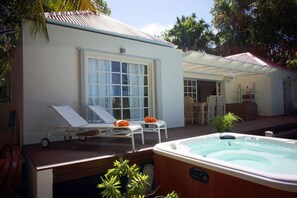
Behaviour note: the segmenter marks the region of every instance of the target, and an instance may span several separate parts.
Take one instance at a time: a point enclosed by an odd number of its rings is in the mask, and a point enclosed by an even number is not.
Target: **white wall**
[[[258,115],[263,116],[272,116],[281,115],[284,113],[283,94],[283,89],[282,85],[283,79],[288,79],[297,80],[297,73],[285,70],[277,70],[277,71],[268,75],[262,75],[258,74],[246,76],[239,76],[229,82],[231,83],[227,83],[227,96],[226,102],[228,103],[232,102],[236,102],[236,91],[239,84],[241,84],[241,87],[244,88],[247,86],[251,87],[254,82],[255,84],[255,97],[257,105],[258,111]]]
[[[64,105],[71,105],[76,111],[80,111],[81,97],[81,68],[78,48],[84,48],[101,51],[100,52],[120,55],[119,51],[120,47],[126,48],[126,52],[125,56],[150,59],[156,61],[156,87],[157,117],[166,121],[169,127],[179,127],[184,125],[183,102],[183,84],[182,61],[181,51],[175,49],[136,41],[68,28],[49,24],[48,28],[50,39],[49,43],[45,40],[43,35],[37,35],[34,41],[31,37],[31,32],[26,24],[23,29],[23,70],[24,110],[24,144],[38,143],[46,134],[47,128],[55,124],[58,118],[57,114],[52,110],[47,108],[47,104]]]
[[[283,114],[284,112],[283,87],[283,82],[284,80],[288,80],[292,82],[293,85],[296,82],[297,78],[297,72],[290,71],[286,70],[279,70],[271,75],[272,83],[272,101],[273,113],[276,115]],[[295,95],[297,94],[293,89],[292,91],[292,101],[294,101],[295,100],[297,96]]]
[[[234,91],[235,94],[238,84],[240,84],[242,89],[244,89],[248,86],[250,89],[252,86],[254,82],[255,84],[255,99],[257,106],[258,115],[263,116],[268,116],[273,115],[272,111],[272,101],[271,82],[271,78],[267,75],[254,74],[256,75],[242,76],[236,78],[236,83],[237,85],[235,90]]]

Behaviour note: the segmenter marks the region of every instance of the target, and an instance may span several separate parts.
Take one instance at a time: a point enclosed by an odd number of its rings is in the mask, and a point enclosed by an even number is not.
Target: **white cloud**
[[[139,29],[142,31],[151,35],[156,36],[161,36],[161,35],[164,31],[172,28],[174,26],[171,24],[166,25],[151,23],[153,24],[149,24]]]

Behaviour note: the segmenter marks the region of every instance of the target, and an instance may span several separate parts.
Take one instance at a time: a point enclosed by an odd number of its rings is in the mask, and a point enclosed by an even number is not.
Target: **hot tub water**
[[[189,152],[201,156],[224,161],[230,163],[267,172],[279,174],[297,174],[297,146],[293,144],[284,146],[284,145],[270,143],[258,140],[247,140],[240,138],[235,139],[217,139],[199,142],[194,144],[192,143],[187,144],[187,141],[180,143],[183,145],[189,147]]]

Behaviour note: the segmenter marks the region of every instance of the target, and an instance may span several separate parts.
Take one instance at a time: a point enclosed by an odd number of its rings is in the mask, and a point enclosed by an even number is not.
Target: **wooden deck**
[[[158,142],[158,138],[157,133],[145,133],[145,145],[141,145],[141,139],[140,135],[136,135],[135,140],[136,152],[132,151],[131,139],[127,138],[89,138],[85,141],[73,140],[69,142],[62,141],[56,142],[52,142],[48,148],[44,149],[38,144],[26,145],[22,148],[29,161],[31,161],[37,172],[48,169],[52,169],[53,173],[53,193],[54,197],[96,197],[100,194],[96,186],[99,182],[98,175],[106,173],[107,170],[113,166],[113,162],[121,156],[129,161],[133,164],[143,165],[149,163],[153,163],[153,153],[152,149]],[[264,135],[265,131],[269,130],[274,132],[275,136],[280,136],[284,138],[297,138],[297,115],[292,116],[259,117],[255,120],[247,121],[242,121],[237,123],[233,131],[240,133],[260,135]],[[215,128],[207,125],[201,125],[194,124],[184,126],[186,127],[168,129],[168,138],[166,141],[164,132],[162,134],[162,142],[208,134],[217,132]]]
[[[26,145],[23,147],[25,152],[34,165],[37,171],[50,168],[54,168],[54,183],[57,183],[82,177],[102,173],[112,166],[112,162],[122,156],[128,159],[133,163],[137,163],[141,164],[145,163],[152,162],[152,149],[154,145],[158,143],[157,133],[145,133],[145,145],[142,145],[140,135],[136,135],[135,144],[137,151],[132,153],[131,139],[125,138],[89,138],[85,141],[73,140],[69,142],[60,141],[58,142],[52,142],[48,148],[41,148],[40,144]],[[290,131],[290,136],[285,136],[285,138],[297,138],[297,115],[293,116],[259,117],[255,120],[238,122],[233,131],[237,132],[250,134],[263,135],[266,130],[272,130],[276,135],[283,130]],[[165,140],[165,134],[162,132],[162,141],[168,141],[202,135],[216,132],[216,129],[207,125],[200,125],[194,124],[179,128],[172,128],[168,129],[168,133],[169,139]]]

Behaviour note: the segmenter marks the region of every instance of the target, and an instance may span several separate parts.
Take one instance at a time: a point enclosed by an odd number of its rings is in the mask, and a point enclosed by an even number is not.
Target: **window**
[[[189,96],[193,98],[194,102],[195,102],[199,101],[197,99],[197,84],[196,80],[192,80],[186,79],[184,81],[184,96]]]
[[[85,71],[87,75],[84,80],[85,86],[85,101],[86,105],[101,105],[111,113],[116,119],[135,120],[142,120],[147,116],[152,114],[152,85],[151,81],[152,65],[144,61],[122,60],[118,58],[90,57],[86,57],[85,64]],[[99,120],[89,111],[88,116],[88,120]]]

